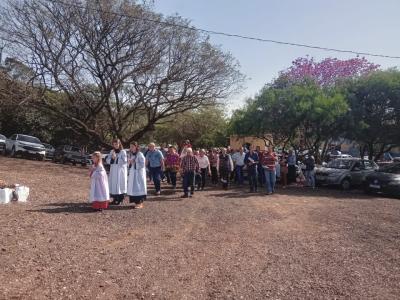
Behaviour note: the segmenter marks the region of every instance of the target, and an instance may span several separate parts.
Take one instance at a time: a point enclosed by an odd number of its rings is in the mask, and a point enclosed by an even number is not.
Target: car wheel
[[[16,155],[15,151],[15,147],[13,147],[11,151],[10,156],[14,158]]]
[[[63,156],[60,160],[61,165],[62,164],[65,164],[66,162],[65,156],[64,158]]]
[[[347,179],[343,179],[341,183],[341,187],[343,191],[344,190],[345,191],[350,190],[351,186],[351,184],[350,180],[346,178]]]
[[[41,156],[37,159],[40,161],[44,161],[45,157],[46,156],[41,155],[43,156]]]

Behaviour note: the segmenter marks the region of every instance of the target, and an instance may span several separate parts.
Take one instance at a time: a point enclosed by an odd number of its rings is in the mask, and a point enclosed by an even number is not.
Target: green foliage
[[[184,113],[170,119],[162,124],[156,126],[154,137],[157,142],[162,143],[178,144],[187,139],[191,141],[194,147],[202,147],[225,146],[227,142],[227,120],[224,113],[223,107],[219,106],[209,106],[207,107]]]
[[[307,81],[303,83],[294,84],[277,87],[273,85],[265,87],[257,97],[253,100],[249,100],[244,108],[235,111],[230,123],[230,132],[243,135],[253,135],[267,139],[266,134],[272,134],[273,144],[285,147],[289,143],[293,145],[300,142],[300,138],[308,149],[317,149],[326,138],[334,132],[336,121],[346,113],[347,109],[347,105],[343,95],[334,90],[328,90],[324,89],[312,81]]]
[[[370,158],[377,158],[385,152],[396,146],[400,146],[400,71],[392,69],[385,71],[378,71],[366,76],[346,82],[342,88],[348,100],[350,108],[347,118],[347,129],[344,134],[350,139],[357,141],[361,147],[362,152],[368,151]]]

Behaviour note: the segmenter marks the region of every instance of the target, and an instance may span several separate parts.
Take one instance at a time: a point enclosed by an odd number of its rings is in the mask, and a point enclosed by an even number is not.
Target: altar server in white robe
[[[129,171],[128,186],[128,190],[127,194],[129,198],[130,203],[135,203],[136,208],[143,208],[143,202],[146,198],[147,194],[146,169],[145,158],[143,154],[140,150],[137,142],[132,142],[130,146],[130,150],[128,154]]]
[[[90,196],[89,200],[92,205],[92,208],[97,211],[101,211],[108,208],[109,198],[110,200],[109,193],[109,189],[107,175],[106,171],[102,163],[102,156],[100,152],[95,152],[92,154],[93,166],[90,172],[91,183]]]
[[[106,160],[110,166],[109,183],[110,195],[113,200],[111,203],[113,205],[118,205],[123,202],[124,197],[127,191],[127,178],[128,174],[127,167],[128,163],[127,158],[127,154],[122,145],[121,140],[117,139],[113,141],[113,149],[107,157]]]

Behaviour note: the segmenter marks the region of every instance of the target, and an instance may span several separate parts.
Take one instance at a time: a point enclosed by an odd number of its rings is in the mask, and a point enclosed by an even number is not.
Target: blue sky
[[[194,26],[206,29],[278,40],[309,44],[328,47],[400,56],[400,0],[338,0],[334,1],[316,0],[187,0],[154,0],[154,7],[156,11],[167,15],[178,14],[191,20]],[[329,52],[244,40],[219,36],[211,36],[213,43],[230,52],[238,59],[241,65],[241,71],[249,78],[245,85],[246,89],[240,93],[232,96],[229,100],[235,108],[242,105],[246,97],[254,96],[262,87],[265,83],[269,82],[277,75],[279,71],[288,67],[295,58],[308,55],[321,59],[327,57],[350,58],[354,55]],[[391,59],[366,57],[371,61],[380,65],[384,68],[400,66],[400,59]]]

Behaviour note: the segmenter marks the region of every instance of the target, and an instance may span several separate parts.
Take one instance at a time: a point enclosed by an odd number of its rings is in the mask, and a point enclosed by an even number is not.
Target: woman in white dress
[[[128,193],[130,203],[135,203],[137,208],[143,208],[143,202],[146,198],[147,194],[146,169],[145,158],[140,150],[137,142],[132,142],[130,146],[130,150],[128,154],[129,171],[128,186]]]
[[[107,157],[106,160],[110,166],[109,183],[110,195],[113,200],[110,204],[114,205],[118,205],[123,202],[124,197],[127,191],[127,175],[128,177],[127,166],[128,163],[127,158],[127,154],[122,145],[121,140],[117,139],[113,141],[113,149]]]
[[[93,163],[94,163],[90,173],[91,182],[90,197],[89,201],[92,203],[92,208],[96,210],[96,211],[100,211],[108,208],[109,198],[109,189],[107,175],[102,163],[102,157],[100,152],[94,152],[92,156]]]

